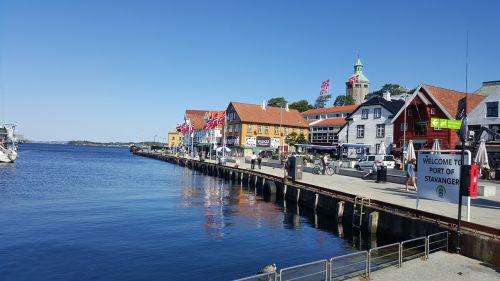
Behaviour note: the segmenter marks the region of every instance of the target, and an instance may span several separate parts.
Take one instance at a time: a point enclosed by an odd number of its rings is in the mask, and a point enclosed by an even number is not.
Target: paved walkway
[[[303,173],[303,179],[298,181],[352,194],[411,208],[416,208],[416,191],[405,192],[404,185],[392,183],[376,183],[372,180],[365,180],[353,177],[337,175],[330,176],[326,175],[316,175],[309,173]],[[471,214],[470,221],[476,223],[500,229],[500,189],[499,185],[497,185],[497,195],[493,197],[478,197],[471,200]],[[449,203],[425,199],[420,199],[420,210],[438,214],[452,218],[456,218],[458,213],[458,209],[456,204]],[[283,169],[262,166],[261,172],[282,177],[284,173]],[[239,163],[240,168],[250,169],[250,164],[244,163]],[[462,218],[466,221],[466,207],[463,208]],[[227,166],[234,166],[234,163],[228,163]],[[213,160],[206,160],[213,162]]]
[[[430,255],[428,260],[415,259],[410,261],[404,262],[401,268],[390,267],[370,273],[370,280],[377,281],[381,280],[388,281],[397,281],[401,280],[410,281],[418,281],[422,280],[435,281],[469,281],[486,280],[491,281],[500,280],[500,274],[493,269],[485,266],[479,261],[455,254],[452,254],[441,251]],[[367,280],[359,277],[349,279],[350,281]]]

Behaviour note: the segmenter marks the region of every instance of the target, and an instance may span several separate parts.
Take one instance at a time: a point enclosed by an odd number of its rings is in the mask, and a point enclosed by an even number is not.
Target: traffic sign
[[[462,122],[461,120],[448,119],[432,118],[431,119],[431,123],[430,121],[431,127],[436,128],[449,129],[458,130],[461,128]]]

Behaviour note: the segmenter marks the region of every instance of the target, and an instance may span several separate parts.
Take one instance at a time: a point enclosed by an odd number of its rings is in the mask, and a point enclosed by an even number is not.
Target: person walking
[[[257,160],[259,171],[261,168],[262,156],[260,152],[257,158]]]
[[[416,178],[416,165],[415,167],[416,159],[414,158],[412,158],[408,163],[406,171],[407,177],[407,181],[405,187],[407,192],[409,190],[408,186],[410,185],[414,187],[415,189],[415,191],[417,191]]]
[[[255,154],[255,152],[253,152],[251,158],[251,169],[254,170],[255,168],[255,163],[257,158]]]

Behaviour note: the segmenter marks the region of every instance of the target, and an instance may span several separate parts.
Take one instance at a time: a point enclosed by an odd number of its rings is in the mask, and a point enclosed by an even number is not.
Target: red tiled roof
[[[186,110],[186,114],[185,112],[186,119],[189,119],[193,126],[193,127],[194,130],[198,130],[203,129],[204,123],[204,117],[206,112],[209,112],[205,110]]]
[[[251,123],[274,124],[280,124],[288,126],[308,128],[308,123],[302,116],[299,111],[292,109],[288,111],[280,108],[268,106],[264,109],[262,109],[261,105],[238,103],[240,102],[231,102],[237,113],[242,122],[247,122]]]
[[[465,97],[465,93],[447,89],[429,85],[423,85],[423,87],[430,92],[429,94],[433,96],[450,115],[455,119],[458,109],[459,100]],[[474,94],[469,94],[467,98],[467,112],[470,112],[486,97]]]
[[[317,127],[320,126],[340,126],[344,125],[347,121],[346,122],[345,118],[327,118],[329,119],[324,119],[320,121],[317,123],[310,125],[311,126]],[[313,121],[319,121],[317,120],[310,120]]]
[[[319,114],[332,113],[342,112],[346,112],[350,113],[354,111],[358,106],[356,105],[348,105],[346,106],[342,106],[323,108],[317,109],[313,109],[306,111],[302,113],[301,112],[302,116]]]

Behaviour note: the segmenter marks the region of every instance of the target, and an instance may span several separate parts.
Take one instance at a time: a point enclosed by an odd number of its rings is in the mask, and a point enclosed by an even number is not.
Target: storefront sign
[[[420,154],[418,158],[417,187],[418,185],[418,197],[453,203],[458,203],[460,184],[460,177],[461,155],[443,154]],[[467,164],[468,158],[466,154],[465,161]]]
[[[257,147],[270,147],[271,139],[270,137],[257,137],[256,139],[256,143]]]
[[[280,145],[280,139],[278,138],[271,138],[271,147],[276,148],[278,148]]]
[[[450,129],[458,130],[461,128],[462,122],[461,120],[445,119],[435,118],[431,118],[431,127],[435,128]]]
[[[246,147],[256,147],[256,142],[257,144],[256,137],[246,137],[245,144]]]

